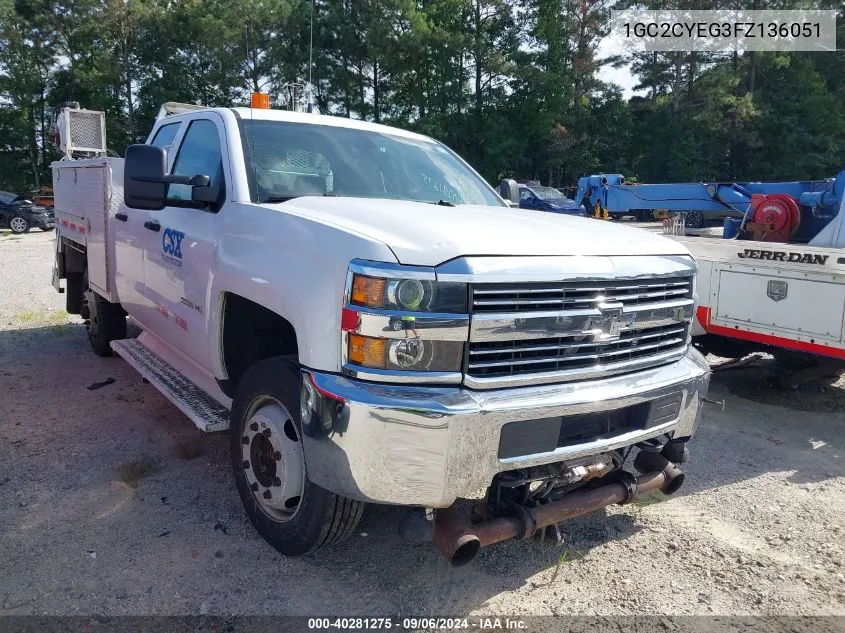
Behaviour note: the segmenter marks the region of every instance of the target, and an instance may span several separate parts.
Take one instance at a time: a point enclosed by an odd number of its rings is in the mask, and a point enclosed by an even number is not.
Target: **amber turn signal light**
[[[384,306],[384,294],[386,282],[384,279],[375,278],[356,274],[353,279],[351,298],[351,302],[356,305],[378,308]]]
[[[377,368],[383,368],[385,364],[385,340],[363,336],[351,333],[348,337],[348,360],[352,363],[362,366]]]

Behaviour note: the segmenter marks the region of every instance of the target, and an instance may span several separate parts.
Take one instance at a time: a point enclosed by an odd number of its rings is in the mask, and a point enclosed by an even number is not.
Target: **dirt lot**
[[[845,379],[827,387],[785,393],[772,390],[764,381],[773,368],[765,361],[714,375],[710,397],[725,401],[725,409],[708,407],[694,443],[685,487],[673,498],[606,510],[568,523],[566,543],[558,548],[533,542],[510,542],[485,550],[471,566],[452,570],[430,545],[407,545],[397,534],[400,510],[371,506],[354,537],[337,548],[303,559],[282,559],[254,533],[242,512],[228,467],[225,435],[204,435],[120,359],[99,359],[90,352],[81,321],[62,312],[63,298],[50,287],[53,235],[36,231],[20,237],[0,234],[0,614],[330,614],[339,615],[600,614],[845,614]],[[111,377],[115,382],[93,391],[88,387]]]

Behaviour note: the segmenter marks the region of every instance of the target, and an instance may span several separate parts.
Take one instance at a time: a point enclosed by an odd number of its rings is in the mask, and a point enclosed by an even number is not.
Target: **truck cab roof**
[[[234,113],[237,118],[248,120],[264,120],[319,125],[376,132],[431,143],[437,143],[432,138],[403,129],[375,123],[338,116],[299,112],[293,111],[243,107],[227,108],[213,108],[191,107],[186,104],[181,108],[175,110],[173,114],[167,114],[158,121],[169,121],[186,116],[192,116],[202,112],[215,112],[219,113],[230,112]]]

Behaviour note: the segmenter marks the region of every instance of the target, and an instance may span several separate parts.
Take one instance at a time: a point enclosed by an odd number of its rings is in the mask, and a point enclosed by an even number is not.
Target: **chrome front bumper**
[[[709,383],[709,368],[702,355],[691,347],[683,358],[675,363],[630,374],[591,381],[477,392],[453,387],[416,387],[370,383],[336,375],[307,371],[318,391],[343,401],[333,430],[327,436],[305,437],[304,448],[309,478],[315,483],[338,494],[365,501],[446,508],[459,497],[471,497],[488,486],[496,473],[523,467],[557,462],[625,447],[664,434],[681,439],[693,435],[697,427],[701,404]],[[643,403],[681,392],[679,415],[669,422],[546,452],[502,459],[498,458],[502,426],[510,422],[564,417],[584,413],[617,409]]]

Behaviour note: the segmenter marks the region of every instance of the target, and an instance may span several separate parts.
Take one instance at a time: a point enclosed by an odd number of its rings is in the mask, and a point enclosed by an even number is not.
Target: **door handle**
[[[127,214],[121,213],[116,213],[115,215],[115,219],[120,221],[125,222],[129,219],[128,218]]]
[[[143,226],[145,228],[150,230],[156,232],[160,231],[161,226],[158,222],[150,221],[146,221]]]

